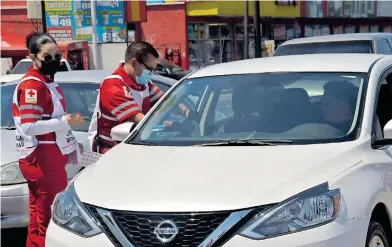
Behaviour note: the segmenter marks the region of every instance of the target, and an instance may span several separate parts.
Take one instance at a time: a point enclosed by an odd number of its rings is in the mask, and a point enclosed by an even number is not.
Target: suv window
[[[392,50],[387,40],[385,39],[383,39],[378,41],[378,50],[380,54],[392,54]]]
[[[344,41],[328,42],[306,43],[302,44],[282,45],[275,52],[274,56],[296,55],[307,54],[330,53],[373,53],[373,48],[371,40],[356,40],[352,41]]]

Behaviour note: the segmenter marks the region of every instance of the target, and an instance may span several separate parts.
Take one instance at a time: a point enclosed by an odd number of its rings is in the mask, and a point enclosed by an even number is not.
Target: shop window
[[[217,23],[211,24],[197,23],[193,23],[188,25],[189,44],[189,55],[190,65],[191,69],[195,69],[203,67],[210,65],[224,62],[228,62],[233,60],[233,50],[232,29],[230,25],[226,24]]]

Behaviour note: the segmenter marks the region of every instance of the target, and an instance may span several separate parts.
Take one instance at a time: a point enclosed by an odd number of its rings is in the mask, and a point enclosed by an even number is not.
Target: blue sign
[[[46,0],[45,4],[46,20],[48,32],[51,35],[57,40],[86,40],[91,43],[92,39],[91,12],[91,5],[90,1],[76,0]],[[126,42],[126,25],[124,4],[123,0],[117,0],[101,1],[96,1],[97,39],[97,43],[120,42]]]

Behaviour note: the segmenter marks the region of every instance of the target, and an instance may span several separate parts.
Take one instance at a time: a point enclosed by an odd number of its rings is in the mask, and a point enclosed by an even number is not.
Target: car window
[[[99,84],[85,83],[61,83],[60,81],[60,85],[64,93],[66,101],[67,107],[67,111],[70,113],[81,113],[85,118],[85,123],[81,126],[73,127],[73,130],[87,132],[93,112],[95,107],[96,99],[98,92]],[[10,85],[1,87],[1,126],[14,126],[14,123],[12,115],[12,101],[13,95],[16,85]]]
[[[362,110],[364,90],[367,79],[367,73],[292,73],[229,75],[189,79],[185,80],[173,90],[148,118],[139,131],[128,144],[134,140],[151,142],[157,145],[194,145],[206,142],[226,140],[235,140],[245,138],[290,140],[296,143],[320,143],[353,140],[356,136],[362,114]],[[184,98],[194,97],[192,95],[201,95],[198,105],[198,117],[181,122],[173,127],[162,127],[163,122],[176,110]]]
[[[170,115],[169,115],[167,120],[170,121],[180,120],[184,118],[184,114],[181,110],[180,107],[178,107],[174,109],[173,110]],[[187,98],[189,99],[184,99],[184,101],[182,103],[186,105],[188,109],[193,110],[191,111],[196,111],[196,107],[195,107],[197,100],[197,99],[192,98],[194,99]],[[164,92],[166,93],[170,88],[168,85],[158,81],[154,80],[152,80],[155,84],[157,86]]]
[[[386,39],[382,39],[378,41],[378,50],[380,54],[392,54],[392,50],[387,40]]]
[[[16,65],[11,72],[11,74],[25,74],[27,73],[30,66],[32,66],[32,61],[20,61],[20,62],[16,64]]]
[[[296,55],[307,54],[330,53],[373,53],[373,46],[371,40],[360,40],[358,41],[350,41],[328,42],[323,42],[298,44],[282,45],[278,48],[274,54],[274,56]]]

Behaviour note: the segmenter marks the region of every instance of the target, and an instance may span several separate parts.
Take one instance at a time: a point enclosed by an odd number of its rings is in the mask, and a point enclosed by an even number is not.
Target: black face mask
[[[52,76],[58,72],[60,65],[60,60],[53,59],[49,61],[42,61],[37,58],[41,63],[41,68],[39,68],[40,72],[41,72],[46,75]]]

